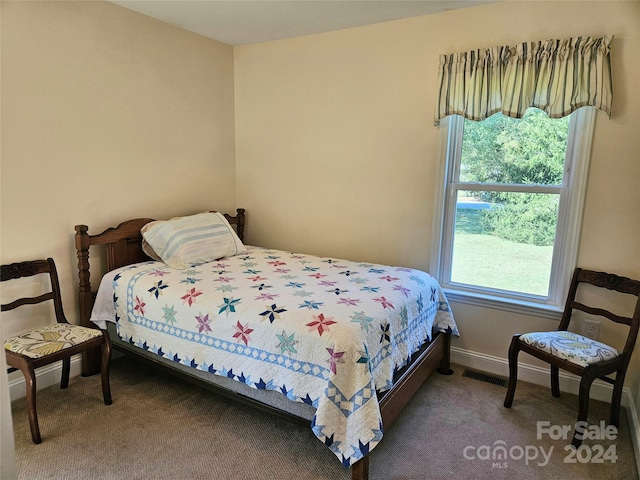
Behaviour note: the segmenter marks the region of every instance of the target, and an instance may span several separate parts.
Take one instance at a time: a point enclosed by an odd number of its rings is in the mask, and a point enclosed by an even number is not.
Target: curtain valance
[[[611,116],[612,90],[610,55],[610,38],[577,37],[568,39],[521,43],[515,46],[500,46],[440,56],[435,124],[448,115],[457,114],[472,120],[480,121],[499,111],[510,117],[521,118],[528,107],[535,107],[544,111],[552,118],[561,118],[584,106],[594,106]]]

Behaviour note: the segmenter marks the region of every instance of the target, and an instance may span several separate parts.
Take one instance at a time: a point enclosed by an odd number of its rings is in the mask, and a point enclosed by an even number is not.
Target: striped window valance
[[[521,118],[528,107],[535,107],[544,111],[552,118],[561,118],[584,106],[592,106],[602,110],[611,117],[612,87],[610,56],[610,38],[577,37],[568,39],[521,43],[515,46],[501,46],[445,55],[441,55],[438,79],[438,96],[436,104],[435,124],[448,115],[456,114],[472,120],[481,121],[499,111],[510,117]]]

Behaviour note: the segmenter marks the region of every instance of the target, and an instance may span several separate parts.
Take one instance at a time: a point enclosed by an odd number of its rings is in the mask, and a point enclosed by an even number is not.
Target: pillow
[[[152,221],[142,227],[141,232],[143,237],[142,246],[144,252],[152,258],[162,261],[173,268],[182,269],[201,264],[225,257],[228,257],[248,252],[223,214],[215,212],[206,212],[190,216],[176,217],[166,221]]]

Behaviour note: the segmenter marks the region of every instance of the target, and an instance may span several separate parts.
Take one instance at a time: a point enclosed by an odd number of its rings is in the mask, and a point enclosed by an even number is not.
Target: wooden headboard
[[[75,225],[75,241],[78,263],[80,322],[82,326],[95,327],[89,320],[92,311],[96,293],[92,290],[90,276],[89,249],[93,246],[105,246],[107,272],[123,266],[145,261],[150,259],[142,250],[142,237],[140,230],[146,224],[155,220],[151,218],[138,218],[122,222],[117,227],[109,228],[98,234],[92,236],[88,232],[88,225]],[[237,208],[235,216],[224,214],[231,225],[235,226],[239,239],[244,241],[245,209]],[[99,358],[93,359],[89,356],[84,358],[83,365],[83,375],[88,375],[94,372]]]

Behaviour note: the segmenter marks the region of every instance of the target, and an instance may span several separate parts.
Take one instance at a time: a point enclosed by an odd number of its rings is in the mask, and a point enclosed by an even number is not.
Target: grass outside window
[[[491,288],[508,291],[514,291],[543,296],[548,295],[549,279],[554,245],[542,246],[506,240],[485,232],[482,217],[482,210],[457,209],[454,241],[454,252],[451,277],[452,282],[469,285],[481,285]]]

